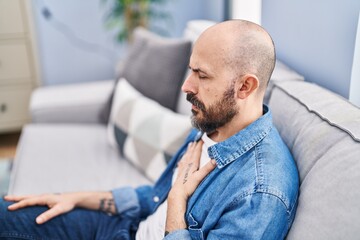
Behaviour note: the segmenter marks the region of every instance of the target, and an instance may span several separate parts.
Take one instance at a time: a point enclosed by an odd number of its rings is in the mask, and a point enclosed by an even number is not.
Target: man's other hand
[[[171,189],[169,193],[168,200],[168,205],[166,225],[166,232],[170,232],[175,230],[187,228],[185,221],[184,216],[186,209],[187,202],[189,198],[194,192],[203,179],[217,166],[215,160],[211,160],[205,165],[199,169],[200,164],[200,160],[203,142],[199,141],[190,143],[186,152],[178,164],[178,174],[176,180]]]
[[[71,211],[76,205],[76,198],[74,194],[69,193],[67,194],[49,194],[37,195],[15,196],[6,196],[3,198],[7,201],[12,201],[16,203],[9,205],[8,210],[12,211],[26,207],[39,205],[42,206],[48,206],[49,210],[46,211],[40,215],[36,218],[36,224],[42,224],[51,219],[61,214]]]

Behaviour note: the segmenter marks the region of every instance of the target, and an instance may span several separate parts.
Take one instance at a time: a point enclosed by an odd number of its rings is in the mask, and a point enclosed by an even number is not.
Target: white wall
[[[231,8],[230,14],[230,18],[235,19],[242,19],[254,22],[260,25],[261,25],[261,13],[262,1],[260,0],[231,0],[230,5],[230,10]]]
[[[349,100],[354,104],[360,107],[360,12],[359,14],[359,18],[358,23],[356,40],[354,54],[352,69],[351,80],[350,85]]]

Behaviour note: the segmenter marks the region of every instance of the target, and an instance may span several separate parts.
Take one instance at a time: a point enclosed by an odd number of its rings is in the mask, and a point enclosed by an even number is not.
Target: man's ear
[[[257,77],[255,75],[251,74],[247,74],[243,76],[242,76],[240,80],[237,82],[239,83],[237,86],[237,97],[241,99],[246,99],[249,95],[253,93],[258,89],[259,85],[259,81]]]

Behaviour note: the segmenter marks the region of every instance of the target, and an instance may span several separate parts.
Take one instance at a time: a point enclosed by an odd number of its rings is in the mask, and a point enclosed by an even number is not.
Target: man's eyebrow
[[[207,74],[207,72],[199,68],[192,68],[189,64],[188,68],[194,72],[200,72],[206,74]]]

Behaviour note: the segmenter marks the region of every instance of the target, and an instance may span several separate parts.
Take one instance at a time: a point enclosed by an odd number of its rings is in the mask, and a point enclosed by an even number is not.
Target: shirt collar
[[[207,148],[211,146],[216,144],[218,142],[213,141],[212,139],[208,137],[206,133],[204,133],[201,138],[204,143],[204,144]]]
[[[208,148],[209,157],[217,162],[217,167],[220,169],[237,159],[256,145],[269,133],[273,125],[272,122],[272,117],[270,109],[265,105],[263,107],[263,115],[248,126],[229,138],[224,141],[218,143]]]

